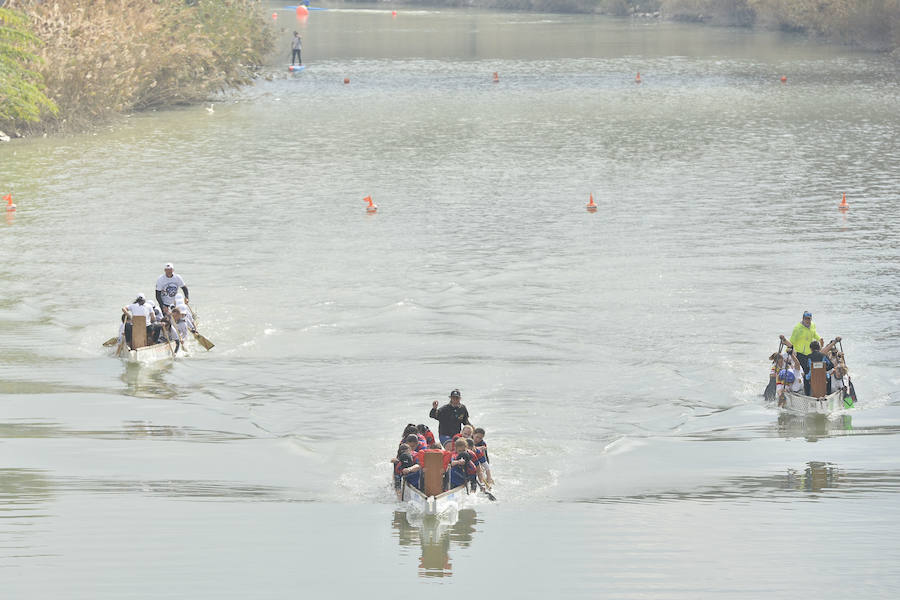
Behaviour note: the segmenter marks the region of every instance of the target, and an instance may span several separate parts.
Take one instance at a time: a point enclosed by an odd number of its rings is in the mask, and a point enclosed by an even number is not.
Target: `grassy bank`
[[[894,51],[900,48],[900,0],[404,0],[404,4],[439,6],[466,6],[510,10],[580,13],[597,13],[617,16],[640,15],[657,15],[665,19],[693,21],[719,25],[781,29],[805,33],[811,36],[832,42],[852,45],[876,51]]]
[[[216,92],[250,82],[263,57],[272,49],[273,35],[255,0],[55,0],[49,3],[30,0],[9,0],[5,7],[27,16],[30,30],[41,42],[30,50],[39,59],[26,65],[42,77],[46,95],[59,109],[57,115],[44,109],[38,122],[0,122],[0,130],[24,132],[81,130],[118,114],[203,101]]]
[[[893,51],[900,48],[900,0],[663,0],[663,13],[671,18],[683,18],[726,25],[751,26],[802,32],[828,41],[856,46],[877,51]]]

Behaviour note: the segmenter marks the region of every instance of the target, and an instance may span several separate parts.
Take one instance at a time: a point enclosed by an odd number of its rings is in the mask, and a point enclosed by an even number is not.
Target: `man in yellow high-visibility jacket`
[[[810,343],[814,341],[818,341],[820,345],[824,345],[824,341],[819,335],[816,330],[816,326],[812,321],[812,314],[807,310],[803,315],[801,322],[796,325],[793,330],[789,341],[785,340],[783,335],[781,338],[788,346],[793,348],[793,351],[800,361],[801,366],[806,370],[807,368],[807,359],[810,352]]]

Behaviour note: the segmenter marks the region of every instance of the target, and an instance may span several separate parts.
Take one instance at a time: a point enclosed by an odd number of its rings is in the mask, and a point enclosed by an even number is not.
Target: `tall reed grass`
[[[59,115],[48,115],[35,127],[45,130],[79,130],[106,119],[115,114],[204,101],[216,92],[249,83],[254,75],[254,68],[272,48],[274,35],[254,0],[9,0],[9,6],[29,16],[32,30],[44,43],[36,52],[44,61],[38,68],[47,87],[47,94],[60,109]]]

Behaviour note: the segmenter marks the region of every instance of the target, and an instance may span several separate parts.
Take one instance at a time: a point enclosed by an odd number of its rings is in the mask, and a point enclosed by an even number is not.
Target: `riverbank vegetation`
[[[894,51],[900,48],[900,0],[404,0],[413,4],[430,5],[472,6],[484,8],[573,13],[595,13],[619,16],[659,17],[665,19],[702,22],[717,25],[766,28],[799,32],[828,41],[856,46],[875,51]]]
[[[23,81],[33,87],[25,94],[20,94],[16,101],[29,106],[29,110],[7,111],[8,97],[0,94],[0,129],[16,132],[81,130],[118,114],[204,101],[217,92],[251,82],[264,56],[271,51],[274,37],[255,0],[55,0],[49,3],[35,0],[9,0],[0,19],[0,27],[19,27],[20,35],[0,35],[0,91],[12,86],[21,90]]]

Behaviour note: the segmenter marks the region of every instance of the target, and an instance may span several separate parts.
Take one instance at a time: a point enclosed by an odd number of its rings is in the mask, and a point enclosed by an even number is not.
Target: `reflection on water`
[[[241,500],[247,501],[307,502],[305,498],[297,497],[294,490],[284,487],[215,480],[168,479],[164,480],[147,479],[143,480],[75,477],[53,477],[41,471],[21,469],[0,469],[0,516],[18,516],[30,519],[41,515],[35,508],[66,492],[76,492],[96,494],[137,494],[175,499],[182,498],[229,501]]]
[[[173,398],[177,396],[176,388],[165,380],[173,366],[172,360],[162,360],[151,364],[125,363],[125,369],[121,377],[127,388],[127,394],[142,397],[154,397]]]
[[[795,489],[799,491],[806,491],[817,492],[822,491],[827,488],[836,488],[840,486],[842,477],[839,469],[834,465],[830,463],[813,461],[808,463],[806,469],[802,471],[792,469],[788,469],[788,483]]]
[[[900,472],[879,470],[851,471],[831,463],[819,462],[808,462],[803,470],[793,468],[769,474],[750,476],[726,477],[714,483],[693,486],[688,489],[673,487],[646,493],[583,499],[582,502],[603,504],[610,503],[650,503],[692,501],[720,501],[758,499],[774,501],[792,501],[798,499],[797,492],[820,492],[828,490],[830,497],[857,496],[862,494],[881,493],[897,494],[900,489]],[[814,495],[804,499],[818,500],[820,496]]]
[[[795,415],[783,412],[778,414],[778,420],[776,426],[779,436],[788,438],[803,437],[810,442],[816,442],[819,438],[842,435],[849,435],[853,434],[852,417],[849,413],[830,417],[823,415]]]
[[[421,514],[398,511],[394,512],[392,526],[397,533],[398,541],[401,547],[421,545],[421,555],[418,573],[420,577],[448,577],[452,575],[452,566],[449,553],[452,542],[461,547],[468,547],[471,543],[478,521],[476,513],[473,509],[463,509],[446,514],[442,519],[425,518]]]
[[[46,506],[55,497],[51,483],[41,471],[26,469],[0,469],[0,518],[3,525],[0,531],[0,566],[10,566],[13,560],[26,560],[38,556],[45,556],[49,554],[35,547],[34,535],[40,532],[37,525],[49,515],[46,511]]]
[[[122,423],[121,427],[82,429],[67,426],[56,421],[20,421],[0,423],[0,439],[31,438],[64,438],[129,439],[164,438],[190,442],[211,443],[251,439],[255,436],[242,433],[199,429],[188,426],[161,425],[145,421],[129,420]]]

